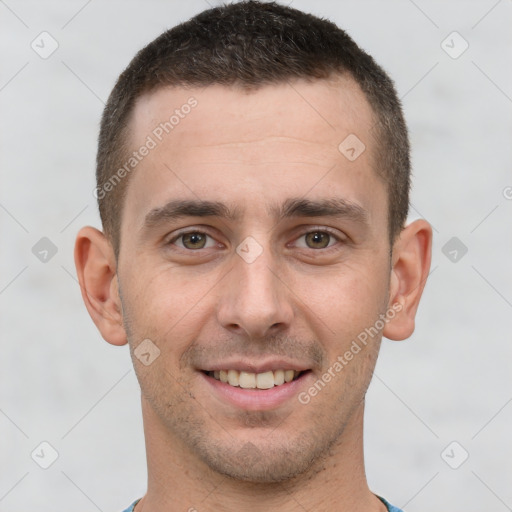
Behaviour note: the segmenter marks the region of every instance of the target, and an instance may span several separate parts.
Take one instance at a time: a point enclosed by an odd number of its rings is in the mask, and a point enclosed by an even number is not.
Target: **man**
[[[410,179],[408,135],[394,86],[382,69],[333,23],[274,3],[243,2],[209,10],[166,32],[139,52],[117,81],[102,118],[97,161],[97,194],[104,232],[86,226],[77,235],[75,259],[84,301],[104,339],[115,346],[128,343],[141,389],[148,468],[148,492],[127,510],[139,512],[187,511],[398,511],[368,489],[364,470],[362,437],[364,400],[383,336],[400,341],[413,333],[415,315],[429,268],[432,231],[424,219],[406,224]]]

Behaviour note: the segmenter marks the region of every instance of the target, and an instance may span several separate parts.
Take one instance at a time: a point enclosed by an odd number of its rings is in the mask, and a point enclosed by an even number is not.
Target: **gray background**
[[[409,512],[436,510],[475,512],[512,510],[511,383],[510,377],[512,284],[510,223],[512,207],[511,145],[512,77],[512,0],[435,1],[422,0],[358,1],[293,1],[292,6],[327,17],[341,25],[392,74],[403,101],[413,144],[414,182],[411,217],[422,216],[432,223],[435,233],[432,271],[419,312],[416,333],[406,342],[385,341],[368,397],[365,439],[368,478],[372,489]],[[181,2],[161,1],[8,1],[0,1],[2,62],[0,81],[1,125],[0,250],[0,511],[120,511],[144,492],[146,475],[139,393],[127,348],[115,348],[102,341],[83,306],[75,276],[72,254],[75,233],[82,224],[100,225],[93,196],[95,147],[101,110],[115,80],[137,50],[168,28],[209,6],[214,0]],[[31,250],[42,237],[48,237],[59,252],[42,262]],[[44,60],[31,46],[47,52],[52,42],[38,34],[47,30],[60,46]],[[39,446],[46,440],[60,455],[47,470],[38,466],[51,461],[50,451]],[[456,30],[470,46],[459,56],[465,42],[451,33]]]

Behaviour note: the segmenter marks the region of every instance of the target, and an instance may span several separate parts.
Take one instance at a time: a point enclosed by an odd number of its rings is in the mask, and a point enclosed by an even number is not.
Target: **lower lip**
[[[224,401],[238,408],[255,411],[271,410],[277,408],[296,396],[305,385],[312,371],[305,371],[298,378],[292,381],[266,390],[248,389],[232,386],[200,372],[203,379],[213,390],[214,393]]]

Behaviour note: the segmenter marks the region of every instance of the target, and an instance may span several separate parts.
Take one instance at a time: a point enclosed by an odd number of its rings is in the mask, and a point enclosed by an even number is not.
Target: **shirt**
[[[383,498],[379,496],[377,497],[386,505],[388,512],[403,512],[402,510],[392,505]],[[122,512],[133,512],[135,505],[141,500],[139,499],[134,502],[131,506],[124,511]]]

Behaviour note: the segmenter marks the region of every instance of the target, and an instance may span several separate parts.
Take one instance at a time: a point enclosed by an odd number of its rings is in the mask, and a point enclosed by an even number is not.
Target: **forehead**
[[[351,130],[362,139],[368,139],[375,121],[372,110],[358,84],[351,77],[338,75],[328,80],[318,80],[311,82],[300,80],[263,86],[252,90],[247,90],[234,86],[212,85],[200,88],[164,87],[138,97],[131,120],[132,143],[142,140],[146,135],[156,130],[162,122],[170,122],[172,135],[164,143],[192,143],[191,135],[198,146],[201,142],[218,143],[252,141],[259,135],[292,137],[337,147],[341,137],[348,135],[347,130]]]
[[[130,125],[130,147],[136,151],[145,145],[151,148],[138,164],[130,179],[126,197],[125,211],[132,216],[129,222],[136,222],[150,210],[175,198],[197,198],[220,201],[255,211],[261,202],[268,212],[268,204],[277,204],[287,196],[352,195],[349,199],[356,203],[374,202],[383,198],[384,186],[373,171],[374,143],[372,129],[375,123],[373,113],[363,93],[352,78],[340,76],[334,79],[309,82],[302,80],[266,86],[248,92],[240,88],[215,85],[200,88],[166,87],[140,97],[135,106]]]

